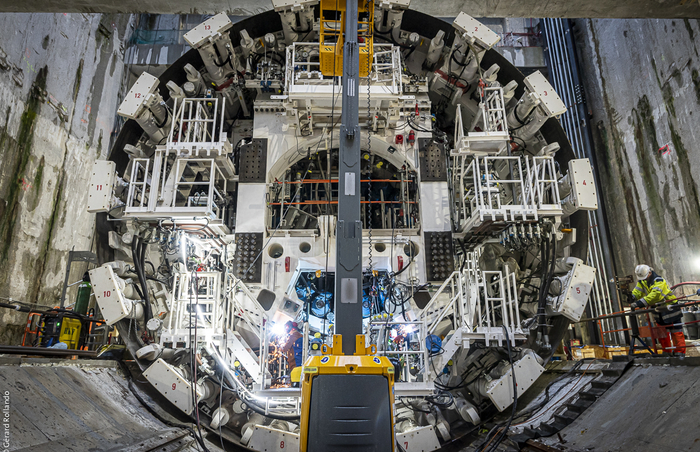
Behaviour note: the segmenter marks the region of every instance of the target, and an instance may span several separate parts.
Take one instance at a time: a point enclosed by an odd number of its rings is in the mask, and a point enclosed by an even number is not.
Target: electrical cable
[[[224,452],[226,452],[226,451],[223,440],[222,427],[222,422],[218,422],[218,428],[221,447]],[[223,395],[223,384],[219,384],[220,391],[219,394],[219,409],[220,411],[222,407]],[[223,380],[223,374],[224,370],[222,367],[221,372],[221,380]],[[224,334],[226,335],[227,333],[225,330]],[[227,343],[225,338],[225,343]]]
[[[455,55],[455,53],[460,52],[460,49],[457,49],[453,52],[452,53],[450,59],[459,66],[461,67],[465,67],[469,65],[469,62],[460,63],[456,58]],[[463,59],[467,59],[465,58],[469,55],[467,54],[465,54]]]
[[[479,452],[491,452],[496,450],[500,444],[506,437],[517,411],[517,403],[518,399],[517,388],[517,384],[512,354],[510,339],[507,327],[504,324],[502,327],[504,332],[506,343],[512,378],[513,390],[513,403],[510,417],[506,423],[497,430],[495,425],[487,437],[488,442],[484,441],[486,444],[476,450]],[[491,445],[495,438],[496,442]],[[491,436],[493,432],[495,432],[494,436]]]
[[[559,403],[562,400],[576,388],[578,384],[591,367],[599,359],[594,358],[576,381],[563,396],[556,401],[555,404]],[[548,391],[550,386],[559,381],[582,366],[584,360],[589,358],[585,358],[577,362],[578,366],[575,366],[565,374],[552,381],[546,389],[546,394]],[[517,419],[537,411],[546,405],[548,400],[539,406],[524,413],[519,414],[516,418]],[[517,426],[527,424],[531,424],[533,419],[537,419],[548,413],[548,410],[539,415],[514,425]],[[558,394],[564,387],[563,386],[557,390],[554,395]]]
[[[144,271],[145,253],[147,245],[140,236],[135,235],[132,240],[131,246],[132,254],[137,275],[140,285],[143,290],[142,294],[144,302],[144,322],[148,322],[153,316],[148,290],[147,282]]]
[[[527,147],[526,143],[523,139],[513,135],[512,137],[511,135],[511,143],[513,143],[522,149],[522,151],[527,151],[530,155],[534,156],[535,154],[530,151]],[[522,146],[517,143],[516,140],[518,140],[522,142]]]
[[[543,407],[548,403],[551,398],[549,392],[552,386],[558,382],[562,380],[578,370],[583,364],[583,359],[575,363],[570,370],[550,382],[545,389],[545,396],[543,400],[533,407],[525,411],[522,411],[516,415],[515,420],[517,420],[527,416],[537,411]],[[553,394],[556,395],[563,389],[563,385]],[[517,423],[516,425],[522,425],[522,423]]]
[[[423,410],[416,407],[413,407],[410,403],[410,402],[407,404],[402,397],[399,397],[399,402],[405,407],[415,412],[425,413],[428,414],[432,412],[429,410]],[[395,421],[398,422],[398,421],[399,420]]]
[[[287,415],[278,413],[272,413],[267,409],[258,405],[256,401],[252,398],[252,394],[247,394],[232,387],[225,384],[223,380],[216,383],[224,385],[224,388],[238,395],[238,396],[246,405],[249,408],[253,411],[266,417],[273,419],[289,421],[299,420],[300,416],[291,414]],[[228,379],[234,383],[233,386],[237,386],[242,384],[229,377]]]
[[[368,51],[367,98],[367,109],[368,127],[367,131],[368,135],[367,141],[368,165],[368,188],[367,197],[369,202],[366,216],[368,227],[368,257],[369,277],[372,284],[369,292],[370,300],[370,316],[372,308],[375,304],[377,295],[375,290],[376,284],[376,280],[373,267],[373,231],[372,224],[373,220],[372,199],[372,167],[373,161],[371,147],[371,136],[373,124],[371,109],[371,67],[370,54]],[[367,10],[369,11],[369,0],[367,0],[366,5]],[[383,214],[383,206],[380,206],[382,216]]]
[[[411,47],[410,45],[402,44],[400,44],[395,40],[391,31],[387,33],[381,33],[377,31],[373,31],[375,35],[379,35],[381,38],[386,40],[390,42],[396,46],[401,48],[404,49],[410,49]],[[388,36],[389,38],[385,37]]]
[[[197,327],[199,322],[196,315],[194,317],[194,341],[192,335],[192,318],[196,308],[193,309],[192,296],[193,284],[194,286],[194,291],[197,298],[196,306],[199,306],[198,299],[199,281],[193,268],[190,278],[189,297],[189,334],[190,356],[191,395],[193,401],[194,409],[196,416],[196,424],[199,435],[203,443],[203,437],[201,432],[201,428],[199,416],[199,409],[197,401],[197,395],[196,391],[197,383],[197,378],[196,374],[197,366],[197,360],[196,356],[197,352]]]
[[[543,292],[543,297],[541,318],[545,320],[546,308],[546,300],[553,280],[556,263],[556,259],[557,247],[556,238],[554,234],[552,234],[551,253],[550,269],[546,285]],[[547,325],[546,320],[541,323],[540,327],[542,328],[543,336],[546,332]]]
[[[547,295],[553,279],[556,261],[556,236],[552,233],[549,240],[544,240],[541,245],[541,262],[542,278],[540,284],[540,290],[538,296],[538,308],[537,312],[538,332],[538,340],[545,339],[547,334],[546,309]],[[549,262],[549,269],[546,268],[546,262]],[[548,257],[551,260],[547,261]]]
[[[441,389],[437,395],[426,396],[425,400],[441,409],[449,409],[454,403],[454,397],[452,393]],[[447,397],[449,401],[445,402],[439,401],[439,397]]]
[[[185,429],[193,436],[198,443],[205,451],[209,452],[202,438],[198,437],[195,431],[190,425],[173,422],[165,418],[146,402],[140,394],[135,389],[133,383],[133,376],[127,365],[122,361],[116,361],[122,368],[128,376],[128,387],[131,392],[144,408],[162,423],[172,427]]]
[[[457,83],[461,78],[465,70],[469,63],[464,63],[461,70],[459,75],[451,80],[448,80],[447,87],[449,89],[457,87]],[[441,111],[445,109],[450,98],[443,93],[441,93],[441,99],[439,103],[435,109]],[[452,62],[452,58],[454,58],[454,53],[453,51],[450,61],[448,65],[448,77],[453,73],[451,67]],[[465,54],[464,59],[466,60],[469,54]],[[459,49],[455,49],[455,52],[459,51]]]
[[[326,238],[326,249],[325,270],[323,288],[323,292],[327,293],[328,276],[329,256],[330,252],[329,248],[330,244],[330,231],[328,231]],[[331,123],[333,123],[335,107],[337,99],[335,93],[335,89],[336,85],[335,80],[333,77],[332,90],[332,97],[333,101],[331,107]],[[335,127],[335,124],[331,124],[330,139],[330,147],[326,152],[327,162],[330,162],[332,154],[333,142],[333,135]],[[327,215],[329,215],[331,210],[332,191],[332,187],[329,181],[328,187],[331,189],[326,195],[327,203]],[[326,321],[329,314],[323,315],[322,339],[325,344],[326,334]],[[335,78],[336,65],[336,59],[334,56],[333,61],[333,73]],[[329,168],[328,181],[332,180],[330,172],[331,163],[327,163]],[[307,311],[307,322],[310,315],[310,303],[309,301]],[[338,9],[338,4],[339,0],[336,0],[335,11],[337,17]],[[331,226],[328,222],[326,226]]]
[[[223,249],[224,263],[224,281],[228,281],[228,266],[226,265],[227,249],[227,245],[224,245]],[[222,427],[222,422],[219,422],[218,428],[221,445],[223,451],[226,452],[226,450],[223,442]],[[219,393],[219,411],[222,407],[223,397],[223,384],[219,383],[220,392]],[[224,339],[223,343],[228,345],[228,332],[229,328],[224,328],[223,330]],[[229,293],[227,292],[222,299],[222,303],[226,303],[228,301]],[[221,376],[220,380],[223,381],[224,370],[222,366],[221,372]],[[224,306],[222,306],[222,311],[226,313]],[[230,319],[226,319],[226,321]]]

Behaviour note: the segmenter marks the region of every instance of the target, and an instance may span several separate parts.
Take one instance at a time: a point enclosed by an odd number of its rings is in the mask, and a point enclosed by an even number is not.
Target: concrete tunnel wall
[[[612,242],[617,276],[631,275],[638,263],[648,263],[673,284],[684,281],[700,281],[700,129],[700,25],[697,20],[584,20],[575,20],[575,34],[584,77],[597,163]]]
[[[123,72],[124,39],[131,19],[130,15],[72,14],[0,14],[0,297],[48,306],[58,305],[69,251],[74,245],[76,250],[94,250],[93,238],[95,215],[86,212],[86,202],[93,161],[108,157],[111,134],[115,132],[115,118]],[[21,340],[27,315],[6,309],[0,309],[0,343],[17,345]],[[87,267],[76,263],[70,282],[78,280]]]

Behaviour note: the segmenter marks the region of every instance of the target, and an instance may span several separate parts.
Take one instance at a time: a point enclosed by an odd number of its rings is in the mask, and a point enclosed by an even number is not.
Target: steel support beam
[[[344,48],[343,47],[342,109],[340,133],[338,208],[336,239],[337,262],[335,280],[335,333],[343,336],[343,354],[352,355],[355,351],[355,336],[362,333],[362,269],[361,260],[362,228],[360,214],[360,198],[361,194],[360,169],[359,85],[358,11],[358,0],[346,0]]]

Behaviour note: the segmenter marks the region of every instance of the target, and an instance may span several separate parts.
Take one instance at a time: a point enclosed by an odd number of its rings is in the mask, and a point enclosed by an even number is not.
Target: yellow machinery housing
[[[343,55],[346,5],[344,0],[320,0],[321,23],[320,32],[320,68],[323,76],[342,76],[343,70]],[[373,55],[373,35],[374,1],[358,0],[358,40],[360,67],[359,77],[367,77],[371,70]]]
[[[323,346],[323,356],[311,356],[303,367],[300,452],[336,452],[395,451],[394,422],[394,368],[386,357],[370,356],[377,351],[375,346],[365,348],[365,335],[356,336],[356,351],[354,356],[344,356],[342,352],[342,337],[335,334],[332,349]]]
[[[60,329],[59,342],[63,342],[67,344],[67,349],[77,349],[79,343],[82,324],[81,319],[70,318],[64,317],[61,324]]]

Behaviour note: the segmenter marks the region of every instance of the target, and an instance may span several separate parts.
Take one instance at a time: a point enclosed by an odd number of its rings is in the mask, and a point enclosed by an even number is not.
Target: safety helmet
[[[298,325],[296,322],[288,321],[285,325],[285,329],[287,332],[288,333],[292,331],[292,329],[298,329]]]
[[[647,265],[641,264],[637,266],[635,270],[635,274],[638,280],[642,280],[646,279],[651,271],[651,268]]]

